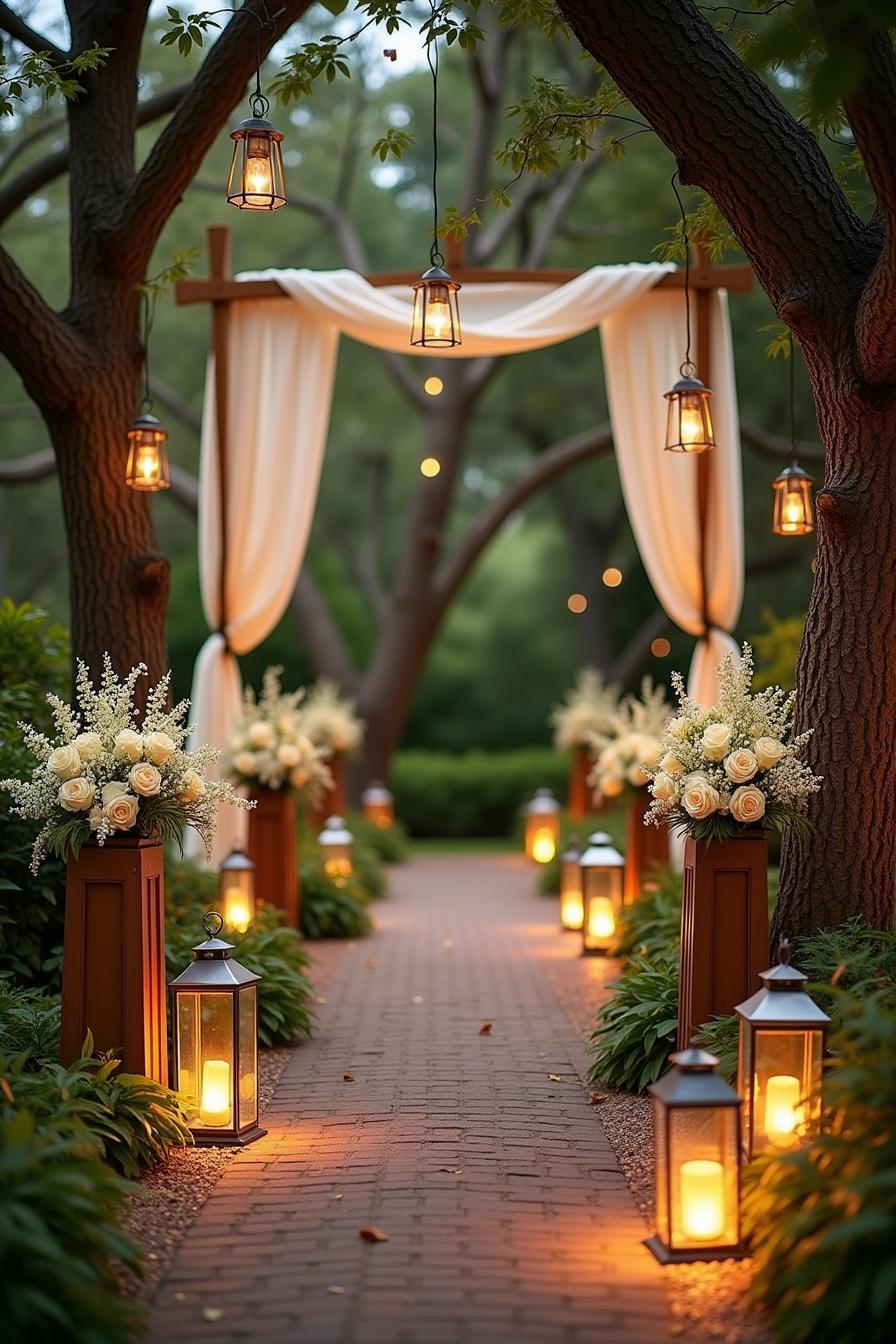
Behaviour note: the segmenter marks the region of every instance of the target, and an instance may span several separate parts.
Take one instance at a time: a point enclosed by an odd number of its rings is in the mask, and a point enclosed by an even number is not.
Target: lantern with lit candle
[[[556,854],[559,835],[559,822],[560,806],[549,788],[537,788],[533,797],[524,809],[525,821],[525,852],[528,859],[539,864],[546,864],[552,861]]]
[[[128,430],[129,451],[126,478],[127,485],[132,489],[151,492],[170,488],[170,475],[166,443],[169,435],[154,415],[145,412],[135,419]]]
[[[734,1008],[739,1020],[738,1089],[744,1104],[744,1152],[747,1160],[767,1150],[782,1151],[810,1142],[818,1133],[820,1118],[820,1081],[829,1018],[805,990],[806,976],[790,964],[790,945],[784,940],[779,947],[777,964],[760,975],[763,988],[748,1000]]]
[[[223,861],[219,870],[219,899],[223,913],[225,927],[234,932],[245,933],[255,917],[254,883],[255,865],[240,847],[235,847]]]
[[[197,1122],[191,1127],[196,1144],[245,1145],[267,1132],[258,1125],[257,1015],[257,987],[261,978],[232,958],[233,945],[219,938],[225,922],[220,914],[210,911],[202,920],[208,937],[193,948],[194,962],[171,983],[175,1088],[189,1097],[196,1108]]]
[[[664,394],[668,404],[665,450],[684,453],[699,453],[715,447],[715,442],[710,407],[711,392],[696,376],[694,365],[684,364],[681,369],[681,376],[668,393]]]
[[[388,829],[394,823],[394,800],[391,791],[379,781],[373,781],[364,791],[361,796],[362,809],[365,817],[379,828]]]
[[[612,845],[610,836],[603,832],[597,832],[589,838],[588,847],[580,859],[583,908],[582,934],[583,942],[582,955],[607,955],[615,944],[618,925],[622,915],[623,906],[625,859]]]
[[[645,1243],[661,1263],[725,1259],[741,1255],[739,1221],[740,1097],[715,1071],[719,1060],[692,1044],[690,1048],[671,1056],[673,1068],[648,1090],[653,1100],[656,1176],[656,1232]]]
[[[582,872],[580,864],[581,856],[577,836],[570,835],[566,850],[561,854],[560,865],[560,912],[561,926],[564,931],[581,931],[583,922]]]
[[[773,533],[783,536],[800,536],[812,533],[815,529],[812,493],[813,480],[794,460],[774,479]]]
[[[286,204],[281,149],[282,135],[266,117],[269,106],[268,101],[257,91],[251,100],[252,116],[242,121],[231,134],[234,144],[227,190],[227,201],[240,209],[272,211]]]
[[[325,872],[339,885],[344,885],[352,871],[352,850],[353,836],[341,817],[331,816],[326,821],[317,839],[323,854]]]
[[[412,286],[414,293],[411,345],[427,348],[448,348],[462,344],[457,294],[461,287],[443,268],[441,264],[434,264]]]

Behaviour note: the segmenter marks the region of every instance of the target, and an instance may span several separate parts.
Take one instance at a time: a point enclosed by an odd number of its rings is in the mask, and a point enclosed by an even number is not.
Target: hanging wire
[[[433,234],[430,255],[431,265],[443,268],[445,259],[439,248],[438,232],[439,220],[438,191],[438,94],[439,54],[437,40],[433,34],[437,10],[436,0],[430,0],[431,18],[429,40],[426,45],[427,60],[432,78],[433,95],[432,100],[432,156]]]
[[[153,408],[153,402],[150,391],[149,350],[150,337],[155,316],[157,296],[156,289],[149,284],[141,293],[141,316],[142,340],[144,353],[143,368],[143,395],[140,406],[140,415],[149,415]]]
[[[794,466],[797,460],[797,449],[795,427],[795,366],[793,335],[792,331],[788,330],[789,360],[789,411],[791,455]]]
[[[696,377],[697,370],[691,359],[690,277],[691,253],[686,211],[677,184],[679,173],[677,168],[671,179],[671,185],[677,201],[681,216],[682,238],[685,251],[684,284],[685,311],[686,321],[686,352],[685,359],[680,368],[680,372],[683,377]]]
[[[262,92],[260,79],[262,62],[261,43],[262,28],[273,28],[274,24],[266,3],[262,3],[263,17],[248,9],[241,10],[256,19],[256,59],[255,88],[250,98],[250,108],[254,118],[266,118],[270,109],[269,101]]]

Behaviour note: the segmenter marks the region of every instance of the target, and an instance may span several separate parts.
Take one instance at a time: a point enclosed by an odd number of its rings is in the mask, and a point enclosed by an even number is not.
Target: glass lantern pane
[[[755,1054],[752,1095],[753,1110],[752,1153],[756,1154],[771,1149],[779,1151],[797,1146],[817,1130],[823,1034],[820,1030],[760,1030],[755,1033]]]
[[[191,993],[181,993],[176,996],[177,1065],[178,1073],[175,1083],[176,1089],[188,1096],[193,1104],[198,1103],[198,1081],[199,1008],[198,995]]]
[[[737,1108],[694,1107],[670,1110],[669,1163],[671,1228],[669,1242],[673,1250],[706,1250],[736,1245],[738,1238],[738,1193]]]
[[[623,879],[623,868],[602,869],[586,867],[583,871],[584,905],[584,945],[587,950],[605,950],[611,947],[615,936],[622,909]]]
[[[666,1110],[657,1098],[653,1098],[653,1111],[656,1177],[655,1178],[655,1217],[657,1234],[664,1243],[668,1245],[670,1236],[669,1213],[668,1155],[666,1125]]]
[[[258,1113],[257,1080],[257,987],[253,985],[241,990],[239,997],[239,1125],[241,1129],[256,1122]]]
[[[752,1117],[752,1089],[751,1085],[752,1071],[752,1032],[748,1023],[743,1019],[739,1019],[738,1072],[737,1081],[737,1090],[743,1101],[743,1128],[744,1136],[749,1136]]]
[[[199,1052],[200,1078],[199,1101],[200,1123],[203,1128],[232,1128],[234,1124],[234,1068],[233,995],[221,992],[204,992],[199,994]]]
[[[578,860],[566,860],[561,867],[561,924],[564,929],[581,930],[583,921],[583,904],[581,882],[581,870]]]
[[[228,871],[222,870],[221,880],[224,925],[229,929],[241,933],[245,933],[254,916],[254,872],[247,870]]]

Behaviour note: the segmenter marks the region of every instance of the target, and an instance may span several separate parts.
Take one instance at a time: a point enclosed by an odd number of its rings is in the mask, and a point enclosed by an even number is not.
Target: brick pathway
[[[557,932],[553,903],[534,895],[534,876],[515,857],[423,859],[392,871],[392,895],[377,906],[377,933],[346,953],[327,990],[315,1040],[293,1053],[265,1119],[271,1133],[232,1161],[185,1238],[158,1295],[150,1326],[150,1340],[174,1344],[238,1344],[568,1344],[654,1344],[668,1337],[670,1321],[659,1270],[640,1242],[646,1231],[582,1082],[586,1061],[582,1039],[552,989],[561,959],[588,994],[608,975],[604,963],[576,958],[576,938]],[[388,1243],[367,1245],[357,1230],[373,1223],[388,1234]],[[491,1035],[478,1034],[485,1021],[494,1023]]]

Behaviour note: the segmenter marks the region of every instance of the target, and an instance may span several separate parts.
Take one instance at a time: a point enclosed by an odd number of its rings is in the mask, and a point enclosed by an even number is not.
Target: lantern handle
[[[220,913],[214,911],[210,911],[205,914],[202,921],[204,929],[210,939],[217,938],[222,932],[224,925],[224,920]]]
[[[791,964],[792,949],[792,945],[789,939],[783,937],[778,944],[777,953],[777,963],[783,966]]]

